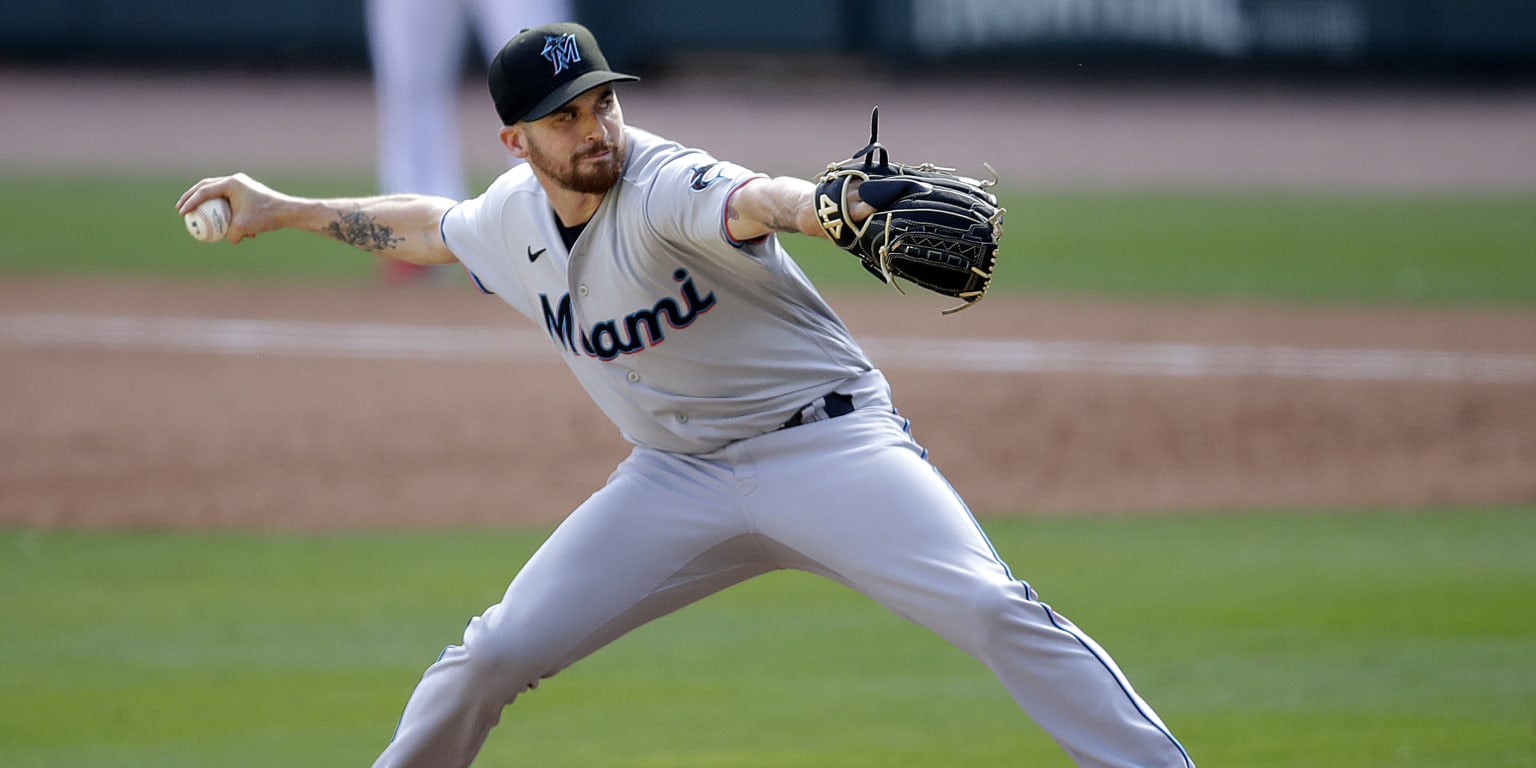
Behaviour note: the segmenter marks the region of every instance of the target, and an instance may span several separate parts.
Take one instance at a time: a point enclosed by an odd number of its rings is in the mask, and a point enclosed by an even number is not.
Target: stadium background
[[[881,104],[884,140],[901,157],[997,167],[1015,198],[999,295],[951,319],[923,297],[876,291],[855,269],[826,273],[833,304],[870,344],[939,467],[1027,564],[1151,677],[1151,696],[1199,738],[1196,755],[1272,753],[1275,765],[1452,765],[1429,736],[1408,736],[1388,757],[1339,758],[1304,736],[1330,717],[1362,744],[1375,745],[1355,720],[1321,704],[1292,721],[1232,703],[1202,665],[1250,637],[1258,650],[1225,668],[1232,688],[1299,696],[1276,671],[1290,642],[1326,697],[1388,683],[1353,672],[1384,667],[1403,679],[1480,685],[1475,703],[1437,702],[1470,765],[1529,765],[1534,682],[1510,656],[1533,632],[1513,619],[1529,601],[1530,553],[1494,547],[1499,529],[1526,535],[1536,489],[1535,288],[1536,7],[1524,2],[977,0],[818,3],[588,2],[577,4],[615,62],[646,77],[622,93],[630,121],[770,172],[805,175],[863,142],[869,105]],[[241,169],[305,192],[358,193],[371,185],[374,130],[360,2],[140,2],[11,0],[0,13],[0,156],[8,236],[0,246],[0,523],[4,523],[7,689],[24,693],[0,712],[0,759],[11,765],[243,764],[257,726],[291,762],[367,756],[423,661],[512,571],[476,546],[491,532],[541,530],[582,499],[625,450],[552,357],[519,356],[535,331],[458,280],[403,290],[375,283],[366,259],[276,235],[235,249],[190,243],[170,204],[198,176]],[[1279,616],[1274,586],[1312,569],[1317,602],[1381,574],[1460,573],[1484,558],[1512,581],[1464,579],[1467,646],[1400,656],[1382,649],[1424,623],[1361,610],[1353,620],[1299,603],[1289,626],[1317,619],[1318,644],[1205,594],[1223,560],[1196,547],[1180,569],[1150,571],[1178,549],[1193,521],[1231,521],[1226,544],[1279,569],[1244,582]],[[443,590],[346,624],[352,605],[313,615],[221,613],[214,598],[163,588],[184,572],[247,586],[251,606],[322,596],[370,566],[379,580],[345,594],[365,601],[400,568]],[[1366,217],[1384,199],[1379,248],[1436,250],[1445,263],[1395,264],[1363,293],[1290,290],[1329,270],[1329,232],[1302,229],[1337,208]],[[675,647],[707,660],[723,604],[644,637],[564,685],[601,691]],[[382,326],[449,335],[504,334],[508,345],[479,358],[401,352],[367,355],[335,331]],[[1168,277],[1185,249],[1226,236],[1224,199],[1253,200],[1244,236],[1211,249],[1257,271],[1211,283]],[[467,53],[460,110],[468,159],[482,180],[502,166],[474,60]],[[1415,227],[1397,205],[1425,215],[1453,206],[1505,233],[1504,263]],[[370,690],[349,736],[319,747],[288,701],[297,687],[331,718],[338,690]],[[1131,354],[1318,354],[1278,372],[1193,370]],[[1134,257],[1162,232],[1157,218],[1184,197],[1212,202],[1213,219],[1182,214],[1167,268]],[[1094,604],[1122,583],[1171,579],[1204,603]],[[971,370],[936,369],[915,352],[938,342],[978,345],[1003,359]],[[1232,615],[1232,634],[1178,635],[1146,620],[1153,611]],[[362,630],[388,684],[331,679],[348,665]],[[1333,361],[1385,352],[1408,373],[1340,375]],[[874,616],[880,638],[828,637],[832,647],[899,649],[901,636]],[[1060,565],[1026,545],[1082,524]],[[1383,543],[1385,552],[1302,544],[1301,531]],[[708,693],[668,676],[654,699],[661,708]],[[1503,285],[1458,295],[1456,272],[1509,274]],[[892,684],[871,698],[924,703],[936,686]],[[1340,625],[1355,620],[1369,653],[1336,656]],[[572,717],[553,690],[541,724],[554,734]],[[417,622],[414,642],[378,640],[378,625]],[[1111,208],[1147,218],[1140,228],[1100,230]],[[1015,754],[1015,723],[995,706],[995,739]],[[1433,536],[1404,521],[1421,511],[1448,524]],[[1213,652],[1156,655],[1177,638]],[[606,764],[647,764],[631,742]],[[60,211],[69,199],[93,200],[84,219]],[[97,620],[123,643],[91,646]],[[1489,532],[1463,553],[1452,532]],[[1293,264],[1251,264],[1248,246]],[[298,252],[335,267],[283,266]],[[242,672],[252,690],[230,698],[225,687]],[[728,694],[692,717],[742,705]],[[1412,698],[1433,704],[1438,690],[1423,682]],[[941,649],[912,657],[946,670]],[[864,764],[901,764],[866,747]],[[1385,586],[1362,604],[1394,605]],[[724,655],[721,680],[744,674]],[[315,623],[336,627],[316,646]]]
[[[1536,58],[1536,9],[1518,0],[1148,0],[1140,3],[1123,0],[922,0],[747,3],[674,0],[633,3],[622,0],[574,0],[575,12],[606,41],[605,52],[616,67],[653,71],[669,63],[686,62],[698,55],[839,58],[864,58],[879,65],[911,70],[942,64],[961,70],[1004,62],[1031,67],[1084,65],[1144,68],[1149,63],[1214,70],[1301,69],[1427,74],[1529,70]],[[97,60],[178,64],[191,60],[237,61],[259,67],[292,66],[363,67],[367,60],[361,0],[279,0],[258,4],[227,0],[144,0],[15,0],[7,5],[0,53],[60,61]]]

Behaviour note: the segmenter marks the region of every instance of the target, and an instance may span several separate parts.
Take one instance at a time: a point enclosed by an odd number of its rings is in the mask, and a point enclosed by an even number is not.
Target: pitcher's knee
[[[558,672],[556,654],[540,647],[539,641],[528,633],[504,630],[494,632],[466,633],[466,643],[459,649],[469,673],[492,688],[501,692],[508,701],[522,692],[536,688],[541,680]]]
[[[1033,633],[1050,624],[1049,611],[1041,604],[1032,599],[1033,595],[1025,583],[1011,582],[989,582],[975,589],[967,605],[968,613],[960,619],[959,626],[965,627],[965,638],[970,650],[984,656],[987,650],[1001,642],[1016,642],[1020,632]]]

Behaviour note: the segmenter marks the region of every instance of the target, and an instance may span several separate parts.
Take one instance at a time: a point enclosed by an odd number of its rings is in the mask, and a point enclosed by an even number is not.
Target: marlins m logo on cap
[[[612,71],[591,32],[582,25],[574,23],[558,23],[524,30],[505,44],[492,60],[487,83],[498,114],[505,125],[541,119],[587,90],[607,83],[639,80],[635,76]]]
[[[554,67],[554,74],[558,75],[572,64],[582,60],[575,34],[568,33],[561,35],[551,35],[545,37],[545,44],[541,54],[544,58],[552,63]]]

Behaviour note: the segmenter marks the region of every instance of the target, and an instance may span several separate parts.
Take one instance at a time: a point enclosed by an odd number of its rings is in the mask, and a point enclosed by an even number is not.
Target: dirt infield
[[[38,341],[13,335],[0,341],[0,524],[329,529],[390,525],[550,523],[599,485],[626,448],[553,355],[537,361],[366,359]],[[950,372],[905,365],[894,353],[882,361],[917,437],[979,514],[1526,502],[1536,499],[1536,382],[1469,377],[1127,374],[1107,371]],[[1315,99],[1308,110],[1297,96],[1154,99],[1033,92],[1013,103],[987,102],[978,109],[996,124],[1013,124],[1049,153],[987,159],[1041,183],[1152,183],[1158,180],[1370,188],[1536,188],[1536,130],[1536,98]],[[187,81],[125,80],[98,92],[54,74],[0,73],[9,108],[0,119],[11,148],[0,167],[33,169],[63,162],[213,172],[325,161],[338,168],[368,168],[372,147],[364,82],[319,82],[300,90],[256,80],[225,89],[224,109],[205,113],[216,130],[193,135],[181,128]],[[998,299],[944,321],[918,301],[880,293],[831,297],[857,334],[885,339],[1049,340],[1200,345],[1536,355],[1536,315],[1532,312],[1159,305]],[[37,316],[275,319],[527,331],[525,322],[498,302],[454,284],[412,287],[8,279],[0,281],[0,320]],[[664,84],[635,98],[630,119],[695,141],[711,109],[743,124],[752,98],[715,85]],[[846,151],[849,137],[799,139],[795,115],[776,110],[761,135],[733,137],[719,152],[776,171],[791,172],[783,147],[821,160]],[[127,135],[109,152],[86,140],[71,145],[81,104],[139,107],[115,114]],[[300,152],[277,152],[268,115],[279,90],[296,124],[318,139]],[[1266,138],[1290,161],[1243,149]],[[1192,131],[1199,125],[1227,130],[1204,144]],[[812,92],[808,109],[822,108],[837,95]],[[1146,140],[1127,150],[1127,124]],[[1482,142],[1465,141],[1468,126],[1481,126]],[[975,148],[986,139],[978,134],[953,146]],[[933,125],[899,140],[920,142]],[[467,123],[478,105],[466,95]]]
[[[557,519],[601,483],[626,448],[557,361],[348,359],[12,342],[1,346],[0,522],[76,526],[119,525],[326,529],[387,525],[547,523]],[[954,373],[888,365],[900,405],[937,464],[981,514],[1511,502],[1536,498],[1536,382],[1323,379],[1263,376],[1200,377],[1079,373]],[[994,302],[943,323],[894,296],[835,296],[834,302],[857,332],[873,337],[996,339],[1000,327],[1056,339],[1481,351],[1536,355],[1536,324],[1530,314],[1139,306],[1046,302]],[[445,286],[412,289],[137,282],[79,283],[10,281],[0,286],[0,302],[12,316],[38,313],[370,322],[521,332],[525,323],[494,300]]]

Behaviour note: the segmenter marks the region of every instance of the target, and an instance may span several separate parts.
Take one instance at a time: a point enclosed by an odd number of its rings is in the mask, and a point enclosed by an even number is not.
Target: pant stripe
[[[1186,768],[1193,768],[1193,762],[1180,742],[1155,718],[1148,715],[1137,696],[1133,694],[1124,680],[1111,665],[1107,663],[1090,642],[1085,641],[1079,632],[1070,627],[1059,622],[1057,614],[1046,603],[1038,603],[1052,625],[1072,636],[1081,646],[1093,656],[1117,684],[1128,700],[1145,721],[1159,731],[1178,751],[1182,757]]]

